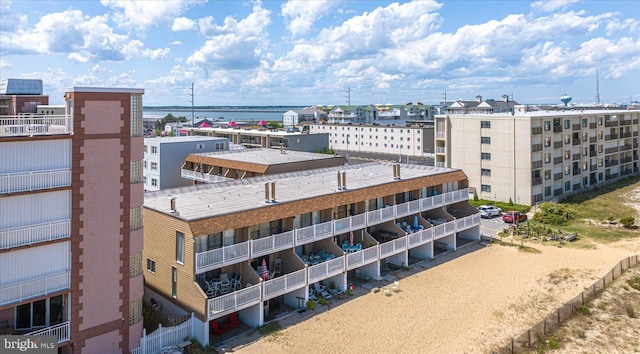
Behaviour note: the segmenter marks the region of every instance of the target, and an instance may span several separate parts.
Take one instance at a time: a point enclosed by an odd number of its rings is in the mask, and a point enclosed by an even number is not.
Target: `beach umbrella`
[[[419,226],[418,220],[418,216],[416,216],[415,215],[414,220],[413,226],[414,230],[417,230]]]
[[[262,264],[262,276],[263,280],[267,280],[269,279],[269,275],[267,267],[266,261],[267,260],[263,259]]]
[[[198,127],[200,128],[207,127],[211,127],[211,125],[207,122],[205,121],[201,123]]]
[[[238,125],[239,124],[233,121],[230,121],[228,124],[229,127],[237,127]]]
[[[265,126],[269,124],[264,120],[261,120],[256,124],[260,126]]]
[[[353,231],[351,231],[350,234],[350,246],[354,246],[354,238]]]

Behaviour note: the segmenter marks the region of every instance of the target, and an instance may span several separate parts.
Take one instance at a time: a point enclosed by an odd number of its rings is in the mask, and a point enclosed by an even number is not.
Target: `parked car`
[[[517,211],[509,211],[503,215],[503,221],[506,223],[511,223],[518,222],[518,223],[522,222],[527,221],[527,215]]]
[[[500,208],[490,205],[482,205],[477,208],[480,212],[480,216],[483,218],[491,218],[495,216],[499,216],[502,214],[502,210]]]

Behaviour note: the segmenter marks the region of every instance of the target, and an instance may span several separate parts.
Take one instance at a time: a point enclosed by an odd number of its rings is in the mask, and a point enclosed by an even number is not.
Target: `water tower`
[[[572,100],[572,97],[566,94],[563,94],[560,98],[560,99],[563,103],[565,107],[567,107],[569,102]]]

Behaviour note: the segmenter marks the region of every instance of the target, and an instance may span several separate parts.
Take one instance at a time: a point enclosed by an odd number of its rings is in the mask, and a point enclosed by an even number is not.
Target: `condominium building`
[[[309,130],[310,134],[329,134],[329,145],[330,149],[352,152],[361,152],[391,154],[402,156],[424,156],[433,152],[434,146],[434,129],[432,123],[424,123],[410,125],[404,124],[368,124],[364,125],[344,124],[311,124]]]
[[[183,179],[194,181],[193,184],[222,182],[237,179],[244,179],[258,176],[338,166],[345,165],[348,160],[343,156],[296,151],[256,148],[252,149],[231,150],[223,152],[203,153],[190,154],[185,160],[181,173]]]
[[[185,159],[189,154],[199,152],[205,152],[224,151],[229,149],[229,139],[217,137],[195,136],[183,136],[179,137],[144,138],[143,180],[145,190],[150,191],[193,185],[191,181],[182,178],[181,167],[184,163]]]
[[[195,316],[195,337],[203,344],[214,343],[216,338],[209,328],[218,329],[218,322],[232,315],[251,327],[260,326],[286,308],[299,308],[312,298],[311,289],[333,286],[343,292],[356,276],[380,279],[386,266],[407,266],[480,239],[479,214],[468,202],[467,178],[461,170],[375,162],[361,164],[287,173],[149,193],[145,195],[144,221],[145,225],[145,296],[175,317],[192,311]]]
[[[217,137],[223,137],[229,139],[232,144],[237,144],[249,148],[283,148],[288,150],[312,152],[324,150],[328,148],[328,134],[312,134],[291,130],[275,130],[264,128],[257,129],[224,127],[225,128],[211,127],[204,127],[200,128],[182,128],[188,130],[190,135]]]
[[[283,125],[286,127],[308,124],[319,123],[321,119],[326,121],[327,114],[324,110],[316,109],[303,109],[299,110],[290,110],[284,113],[283,114]]]
[[[143,240],[142,208],[143,200],[142,167],[143,152],[142,121],[142,89],[75,87],[65,93],[65,115],[36,115],[0,116],[0,242],[0,323],[5,324],[2,334],[8,333],[57,336],[62,353],[125,353],[138,346],[143,329],[142,314],[143,280],[141,263]]]
[[[334,124],[369,124],[376,121],[399,120],[405,120],[409,119],[416,120],[432,120],[436,111],[436,107],[428,105],[408,103],[405,105],[382,104],[358,106],[336,106],[328,113],[327,122]]]
[[[38,105],[48,105],[48,96],[43,94],[43,84],[42,80],[32,79],[5,79],[0,81],[0,115],[9,116],[18,115],[24,113],[35,113]]]
[[[481,114],[449,114],[436,116],[435,140],[436,148],[436,166],[464,169],[469,178],[469,186],[474,188],[480,198],[533,205],[538,202],[561,199],[575,193],[638,174],[638,134],[640,127],[638,122],[640,110],[562,110],[534,111],[525,106],[515,106],[515,113]]]

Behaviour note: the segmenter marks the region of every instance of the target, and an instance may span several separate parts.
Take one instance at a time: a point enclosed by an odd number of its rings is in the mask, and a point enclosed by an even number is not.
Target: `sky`
[[[624,103],[640,100],[640,6],[638,0],[494,1],[357,1],[319,0],[273,1],[207,0],[133,1],[107,0],[94,1],[0,0],[0,78],[42,79],[51,104],[62,104],[65,89],[76,86],[133,87],[145,89],[144,106],[191,105],[243,105],[355,105],[418,102],[434,104],[444,100],[473,99],[476,95],[498,99],[505,93],[520,103],[557,103],[563,94],[572,95],[574,103],[593,103],[599,88],[600,102]]]

